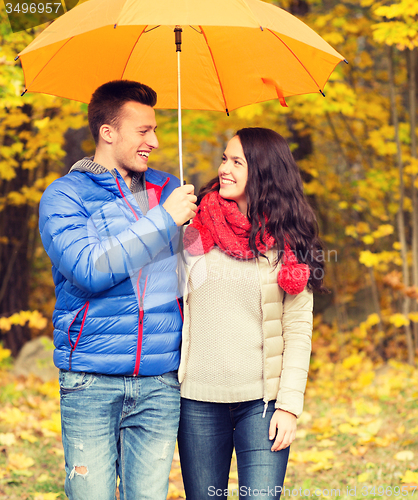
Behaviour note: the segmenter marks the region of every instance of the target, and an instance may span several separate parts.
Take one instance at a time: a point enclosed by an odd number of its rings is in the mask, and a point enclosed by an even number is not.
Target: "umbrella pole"
[[[180,26],[176,26],[174,30],[175,34],[175,39],[177,56],[178,82],[178,133],[179,155],[180,181],[180,185],[183,186],[183,172],[182,131],[182,126],[181,103],[181,71],[180,58],[182,38],[181,37],[182,29]]]

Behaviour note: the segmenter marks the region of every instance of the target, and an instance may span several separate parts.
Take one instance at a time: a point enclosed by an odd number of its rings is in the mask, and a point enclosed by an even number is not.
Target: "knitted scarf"
[[[249,236],[251,229],[251,224],[245,215],[240,212],[236,203],[225,199],[220,196],[218,191],[209,192],[202,200],[192,224],[186,228],[184,236],[184,247],[192,255],[199,255],[207,253],[216,245],[223,252],[237,259],[252,259],[256,257],[249,246]],[[278,274],[278,284],[287,294],[295,295],[303,291],[309,279],[310,271],[308,265],[298,263],[297,259],[287,242],[285,242],[285,250],[282,261],[282,265]],[[259,252],[264,253],[275,245],[275,239],[266,229],[264,233],[264,245],[260,239],[260,232],[256,237],[256,246]]]

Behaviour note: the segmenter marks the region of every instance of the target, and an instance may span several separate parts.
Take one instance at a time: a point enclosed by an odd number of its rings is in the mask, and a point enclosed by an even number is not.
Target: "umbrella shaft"
[[[181,104],[181,83],[180,60],[180,56],[181,52],[179,51],[177,52],[178,72],[178,133],[179,153],[179,157],[180,179],[180,185],[183,185],[183,166],[182,143],[182,127]]]

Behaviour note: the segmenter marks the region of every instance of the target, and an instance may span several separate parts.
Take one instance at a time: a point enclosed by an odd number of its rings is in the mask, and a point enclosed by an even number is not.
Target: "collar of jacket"
[[[123,179],[120,173],[115,169],[109,170],[99,164],[92,161],[92,157],[87,157],[73,164],[69,172],[80,171],[84,173],[94,180],[98,184],[107,190],[119,197],[128,196],[132,194]],[[157,205],[160,198],[162,190],[169,180],[169,178],[166,174],[148,167],[145,174],[146,189],[150,192],[155,194],[156,200],[150,200],[150,207]],[[123,195],[120,191],[115,179],[118,179]]]

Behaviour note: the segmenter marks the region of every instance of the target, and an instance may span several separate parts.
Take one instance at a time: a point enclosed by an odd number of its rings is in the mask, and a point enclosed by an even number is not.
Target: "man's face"
[[[124,104],[121,110],[121,114],[119,120],[119,126],[116,130],[116,137],[112,148],[114,160],[117,168],[125,178],[125,175],[131,176],[135,172],[145,172],[147,169],[148,156],[153,149],[158,148],[158,141],[155,131],[157,127],[156,122],[154,108],[134,101],[131,101]]]

